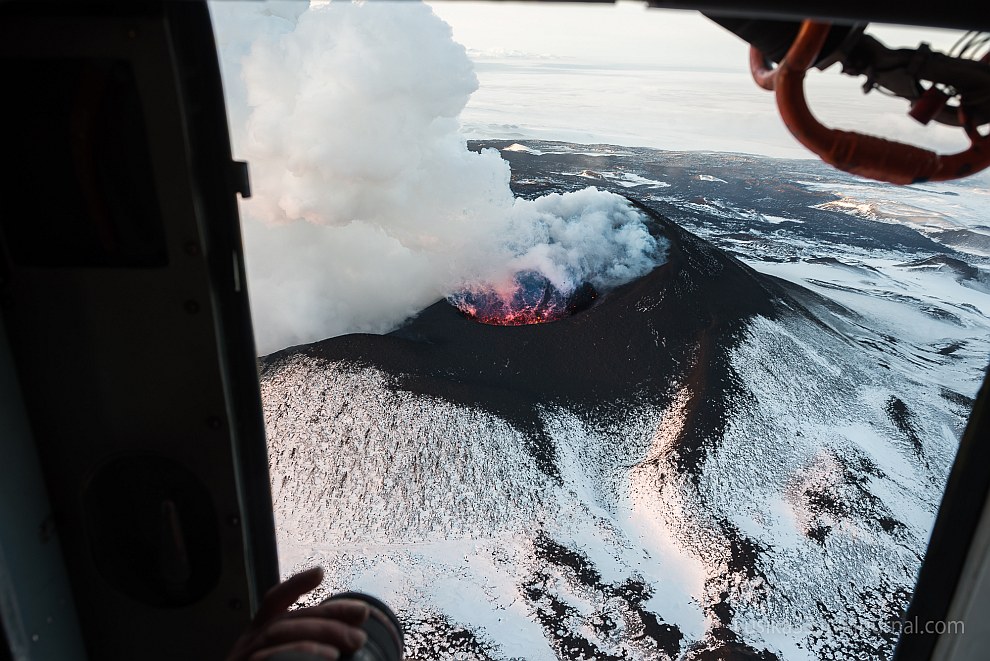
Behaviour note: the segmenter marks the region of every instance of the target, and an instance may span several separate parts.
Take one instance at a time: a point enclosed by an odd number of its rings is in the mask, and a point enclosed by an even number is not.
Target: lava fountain
[[[530,325],[556,321],[590,307],[599,295],[591,283],[586,282],[569,292],[561,291],[541,273],[534,271],[524,271],[516,274],[508,285],[502,287],[488,286],[471,288],[450,296],[447,300],[469,318],[484,324],[506,326]]]

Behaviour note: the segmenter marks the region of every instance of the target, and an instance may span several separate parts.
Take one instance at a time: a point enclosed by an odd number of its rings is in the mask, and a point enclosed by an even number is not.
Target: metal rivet
[[[55,523],[51,516],[44,519],[39,527],[39,537],[41,542],[44,543],[50,542],[55,533]]]

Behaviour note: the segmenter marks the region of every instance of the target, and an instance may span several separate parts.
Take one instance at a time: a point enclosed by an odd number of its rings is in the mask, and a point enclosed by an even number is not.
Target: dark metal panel
[[[254,601],[279,580],[273,513],[269,480],[267,446],[257,370],[257,353],[254,340],[236,196],[250,197],[246,164],[232,161],[222,82],[212,25],[206,4],[197,1],[166,4],[185,105],[191,169],[203,221],[202,231],[210,249],[207,257],[212,282],[224,295],[214,296],[217,342],[223,349],[221,356],[233,436],[233,449],[243,510],[252,516],[244,522]]]
[[[0,319],[0,444],[2,451],[0,462],[0,660],[29,658],[33,661],[82,661],[86,656],[58,536],[52,520],[52,512],[6,333],[6,326]]]
[[[64,109],[17,99],[45,94],[45,78],[20,76],[17,93],[5,97],[5,126],[58,125],[71,146],[59,154],[31,149],[31,141],[20,141],[6,163],[30,164],[37,177],[30,196],[2,177],[5,279],[0,289],[0,301],[41,460],[89,655],[99,659],[222,658],[246,623],[259,594],[278,578],[263,426],[240,243],[233,172],[217,60],[205,3],[154,3],[41,6],[35,18],[29,5],[3,5],[0,41],[4,70],[28,63],[28,72],[68,66]],[[145,140],[151,165],[144,174],[154,191],[153,210],[126,204],[129,177],[142,161],[107,145],[120,137],[111,127],[102,134],[92,127],[104,104],[90,102],[115,84],[103,74],[117,71],[137,100],[137,112],[122,119]],[[67,218],[49,214],[50,232],[25,230],[43,208],[58,207]],[[139,227],[153,242],[115,242],[115,237]],[[58,228],[80,239],[64,240]],[[132,72],[130,84],[117,64]]]

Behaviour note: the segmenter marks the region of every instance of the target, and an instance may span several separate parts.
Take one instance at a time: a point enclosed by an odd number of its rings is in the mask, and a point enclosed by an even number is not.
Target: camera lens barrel
[[[323,603],[344,599],[361,601],[369,606],[369,616],[361,626],[367,635],[367,641],[361,649],[352,654],[341,657],[341,661],[402,661],[404,654],[404,637],[401,624],[393,611],[384,603],[373,596],[358,592],[337,593],[327,599]]]

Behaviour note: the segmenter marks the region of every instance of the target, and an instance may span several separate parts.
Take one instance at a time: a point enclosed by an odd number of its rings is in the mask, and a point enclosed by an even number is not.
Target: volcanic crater
[[[695,471],[706,441],[717,438],[726,418],[725,409],[736,388],[729,357],[745,321],[755,315],[774,316],[778,299],[788,295],[774,279],[761,275],[643,205],[632,202],[646,216],[651,233],[669,241],[668,260],[643,277],[613,290],[579,313],[562,316],[551,323],[504,325],[478,323],[448,300],[439,301],[388,335],[352,334],[280,351],[262,359],[262,374],[277,369],[282,362],[298,354],[328,362],[344,361],[372,366],[394,376],[399,389],[489,411],[529,432],[533,457],[544,472],[555,474],[554,450],[543,430],[541,410],[547,406],[561,406],[584,415],[592,424],[603,409],[629,402],[669,405],[672,383],[687,384],[692,394],[680,455],[685,470]]]

